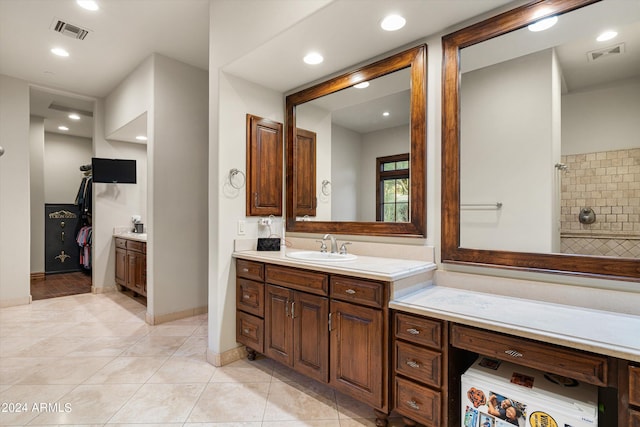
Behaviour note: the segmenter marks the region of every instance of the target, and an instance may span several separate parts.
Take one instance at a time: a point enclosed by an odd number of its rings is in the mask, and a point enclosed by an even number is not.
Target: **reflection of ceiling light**
[[[311,52],[304,57],[304,62],[311,65],[314,65],[322,63],[324,59],[319,53],[315,52]]]
[[[80,116],[78,114],[72,113],[73,114],[69,114],[68,118],[74,120],[80,120]]]
[[[618,35],[618,33],[614,31],[605,31],[598,36],[596,40],[600,42],[606,41],[610,40],[614,38]]]
[[[360,89],[367,88],[369,86],[369,82],[365,82],[367,81],[359,83],[355,85],[354,86],[354,87]]]
[[[95,1],[91,0],[77,0],[77,4],[81,7],[88,10],[95,11],[99,9],[98,5]]]
[[[391,114],[387,111],[383,112],[382,115],[386,117],[390,115]]]
[[[558,16],[552,16],[538,21],[528,26],[528,29],[533,32],[537,32],[546,30],[550,28],[556,24],[558,20]]]
[[[147,137],[143,135],[138,135],[137,137],[136,135],[136,140],[145,141],[147,141]]]
[[[69,129],[68,127],[61,125],[62,126],[58,126],[58,129],[62,131],[68,131]]]
[[[387,15],[382,21],[380,25],[383,30],[388,31],[395,31],[400,29],[405,26],[406,20],[402,16],[398,15]]]
[[[54,48],[50,51],[54,54],[58,56],[64,57],[68,57],[69,55],[69,54],[65,49],[61,48]]]

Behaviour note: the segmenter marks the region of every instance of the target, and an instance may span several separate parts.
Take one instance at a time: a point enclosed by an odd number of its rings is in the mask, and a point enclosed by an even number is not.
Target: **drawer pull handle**
[[[251,298],[249,294],[243,294],[243,299],[244,299],[246,300]]]
[[[420,366],[421,365],[417,362],[413,360],[409,359],[407,359],[406,362],[407,365],[412,368],[419,368]]]
[[[248,268],[244,268],[241,270],[245,273],[249,272],[249,269]]]
[[[524,356],[523,354],[515,350],[506,350],[505,353],[506,354],[515,358],[519,358]]]
[[[353,295],[357,292],[356,291],[352,289],[348,289],[344,291],[346,292],[344,293],[350,294],[348,295]]]
[[[246,334],[250,333],[250,330],[246,328],[245,329],[244,327],[243,332]]]
[[[410,328],[406,330],[409,334],[415,335],[419,335],[420,333],[420,331],[414,328]]]
[[[418,404],[415,400],[414,401],[413,399],[406,402],[408,406],[415,410],[419,410],[420,408]]]

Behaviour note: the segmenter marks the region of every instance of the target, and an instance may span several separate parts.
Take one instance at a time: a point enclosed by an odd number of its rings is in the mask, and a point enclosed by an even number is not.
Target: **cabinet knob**
[[[413,360],[409,359],[407,359],[406,362],[407,365],[412,368],[419,368],[420,366],[421,365],[417,362]]]
[[[406,402],[408,406],[415,410],[419,410],[420,408],[418,404],[415,400],[412,399]]]
[[[505,353],[506,354],[515,358],[520,358],[524,356],[523,354],[515,350],[513,350],[509,349],[511,350],[506,350]]]
[[[406,330],[409,334],[415,335],[419,335],[420,333],[420,331],[414,328],[410,328]]]
[[[249,272],[249,269],[245,267],[246,268],[244,268],[241,270],[245,273]]]
[[[251,331],[249,329],[245,328],[244,327],[243,331],[246,335],[247,334]]]
[[[245,293],[244,295],[243,293],[243,299],[245,300],[250,299],[250,295]]]
[[[346,292],[344,293],[350,294],[348,295],[353,295],[357,292],[356,291],[352,289],[348,289],[344,291]]]

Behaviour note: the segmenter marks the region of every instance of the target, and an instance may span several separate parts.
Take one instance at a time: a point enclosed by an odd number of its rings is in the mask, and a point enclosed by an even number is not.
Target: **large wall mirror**
[[[421,45],[333,78],[286,97],[287,139],[286,171],[287,231],[297,232],[426,237],[426,128],[426,45]]]
[[[640,281],[640,2],[620,0],[548,0],[535,1],[444,37],[442,217],[442,261]],[[530,25],[550,17],[556,24],[540,32]]]

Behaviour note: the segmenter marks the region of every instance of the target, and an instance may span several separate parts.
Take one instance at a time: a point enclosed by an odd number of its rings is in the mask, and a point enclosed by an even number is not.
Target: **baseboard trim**
[[[208,349],[207,348],[206,358],[209,363],[217,367],[223,366],[231,363],[246,357],[247,353],[244,346],[240,346],[222,353],[215,353]]]
[[[145,316],[145,320],[148,324],[152,325],[156,325],[172,321],[190,317],[202,314],[206,314],[208,311],[208,306],[204,306],[191,309],[184,310],[177,312],[154,316],[147,312]]]
[[[44,280],[45,278],[45,272],[36,272],[30,274],[30,280]]]
[[[0,308],[12,307],[15,306],[28,305],[32,303],[32,297],[33,296],[29,295],[28,296],[20,298],[10,299],[0,299]]]
[[[108,286],[93,286],[93,284],[91,290],[93,294],[99,294],[116,292],[118,288],[114,285]]]

